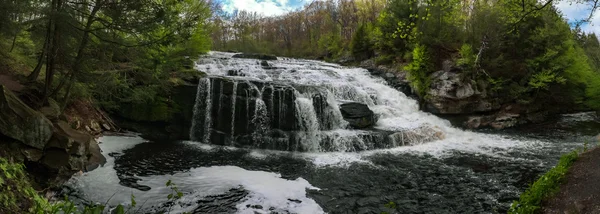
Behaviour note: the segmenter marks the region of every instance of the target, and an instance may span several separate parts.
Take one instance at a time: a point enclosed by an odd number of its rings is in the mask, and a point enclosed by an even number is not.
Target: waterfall
[[[296,98],[296,113],[300,119],[298,125],[301,129],[300,128],[301,132],[298,133],[299,140],[302,144],[303,148],[309,151],[320,151],[320,143],[317,137],[319,129],[319,124],[317,116],[311,99],[300,97]]]
[[[265,135],[266,135],[269,128],[269,117],[267,113],[267,108],[265,102],[261,99],[257,98],[256,100],[255,98],[255,110],[254,115],[252,119],[252,124],[255,126],[254,131],[252,134],[255,143],[263,143],[262,140]]]
[[[197,89],[196,98],[193,111],[193,116],[190,131],[190,139],[196,141],[201,140],[207,144],[210,136],[211,120],[211,114],[212,102],[211,95],[212,93],[211,80],[207,78],[200,80],[198,84]],[[200,130],[204,130],[201,133],[202,139],[200,139],[197,132]],[[202,126],[200,128],[198,122],[201,122]]]
[[[450,132],[460,132],[450,126],[448,122],[426,113],[419,111],[417,103],[386,84],[383,79],[372,77],[366,70],[358,68],[346,68],[338,65],[316,61],[291,59],[271,61],[272,68],[262,68],[259,60],[232,58],[230,53],[212,52],[197,62],[196,69],[208,73],[198,84],[190,134],[190,139],[204,143],[242,147],[293,151],[344,151],[348,152],[420,144],[442,139]],[[363,130],[351,128],[341,113],[340,105],[349,102],[366,104],[378,120],[374,127]]]
[[[231,128],[230,136],[231,142],[230,140],[229,145],[233,145],[235,137],[235,117],[237,94],[237,87],[238,83],[234,81],[233,86],[233,93],[231,97],[231,102],[232,104],[231,109],[232,107],[231,122],[230,124]]]

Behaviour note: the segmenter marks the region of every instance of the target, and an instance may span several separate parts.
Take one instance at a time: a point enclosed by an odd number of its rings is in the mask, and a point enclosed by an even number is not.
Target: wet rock
[[[297,199],[288,199],[288,201],[296,203],[302,203],[302,201]]]
[[[425,125],[420,127],[397,132],[388,136],[394,142],[389,142],[395,146],[404,146],[420,144],[437,140],[445,139],[445,134],[438,126]]]
[[[341,105],[340,106],[340,110],[345,120],[348,121],[351,127],[361,129],[371,127],[376,123],[376,118],[374,113],[366,104],[358,103],[346,103]]]
[[[268,60],[277,60],[277,57],[272,55],[261,54],[247,53],[243,53],[239,54],[236,54],[231,57],[236,58],[240,58],[251,59]]]
[[[11,91],[7,90],[4,86],[0,85],[0,133],[34,148],[43,149],[52,135],[52,123],[44,115],[30,108],[14,95]]]
[[[260,65],[263,67],[271,67],[271,66],[266,60],[262,60],[264,61],[261,61]]]
[[[245,76],[243,72],[240,70],[228,70],[227,73],[228,76]]]
[[[482,120],[485,118],[481,116],[471,116],[473,117],[469,117],[467,121],[465,122],[465,126],[470,129],[476,129],[482,126]]]
[[[504,112],[500,112],[493,115],[487,116],[474,116],[470,117],[465,123],[465,127],[470,129],[489,128],[499,129],[497,130],[513,127],[519,124],[522,120],[519,114],[510,113]]]
[[[490,126],[496,129],[503,129],[513,127],[518,123],[519,114],[504,113],[499,115],[498,115],[493,122],[491,122]]]

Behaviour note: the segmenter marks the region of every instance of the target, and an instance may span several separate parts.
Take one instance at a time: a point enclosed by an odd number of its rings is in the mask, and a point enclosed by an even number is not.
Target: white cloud
[[[234,12],[236,10],[243,11],[241,10],[252,12],[256,12],[268,16],[274,16],[283,14],[292,10],[292,9],[288,4],[288,0],[267,0],[260,2],[255,1],[257,0],[231,0],[223,4],[223,10],[230,13]]]
[[[556,6],[562,13],[564,17],[568,19],[570,22],[575,21],[583,20],[588,18],[590,14],[590,10],[591,6],[588,4],[580,4],[564,0],[561,0]],[[585,32],[591,33],[592,32],[600,35],[600,13],[595,13],[593,17],[591,18],[590,22],[581,26],[582,30]]]

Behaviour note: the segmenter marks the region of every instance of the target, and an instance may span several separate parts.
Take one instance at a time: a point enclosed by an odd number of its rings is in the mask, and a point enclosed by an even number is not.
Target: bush
[[[417,45],[414,49],[412,55],[412,60],[410,64],[403,68],[408,71],[409,74],[408,79],[413,89],[417,91],[418,95],[423,98],[425,97],[427,92],[430,88],[431,80],[429,77],[429,73],[431,69],[431,63],[427,52],[425,47],[421,45]]]

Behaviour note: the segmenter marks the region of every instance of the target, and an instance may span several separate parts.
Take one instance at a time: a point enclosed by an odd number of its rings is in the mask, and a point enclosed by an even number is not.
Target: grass
[[[554,195],[558,190],[560,185],[564,180],[569,167],[576,161],[579,156],[578,151],[574,151],[561,156],[559,163],[553,168],[543,175],[536,181],[520,196],[519,200],[514,202],[508,212],[510,214],[529,214],[538,213],[540,210],[542,201]]]

